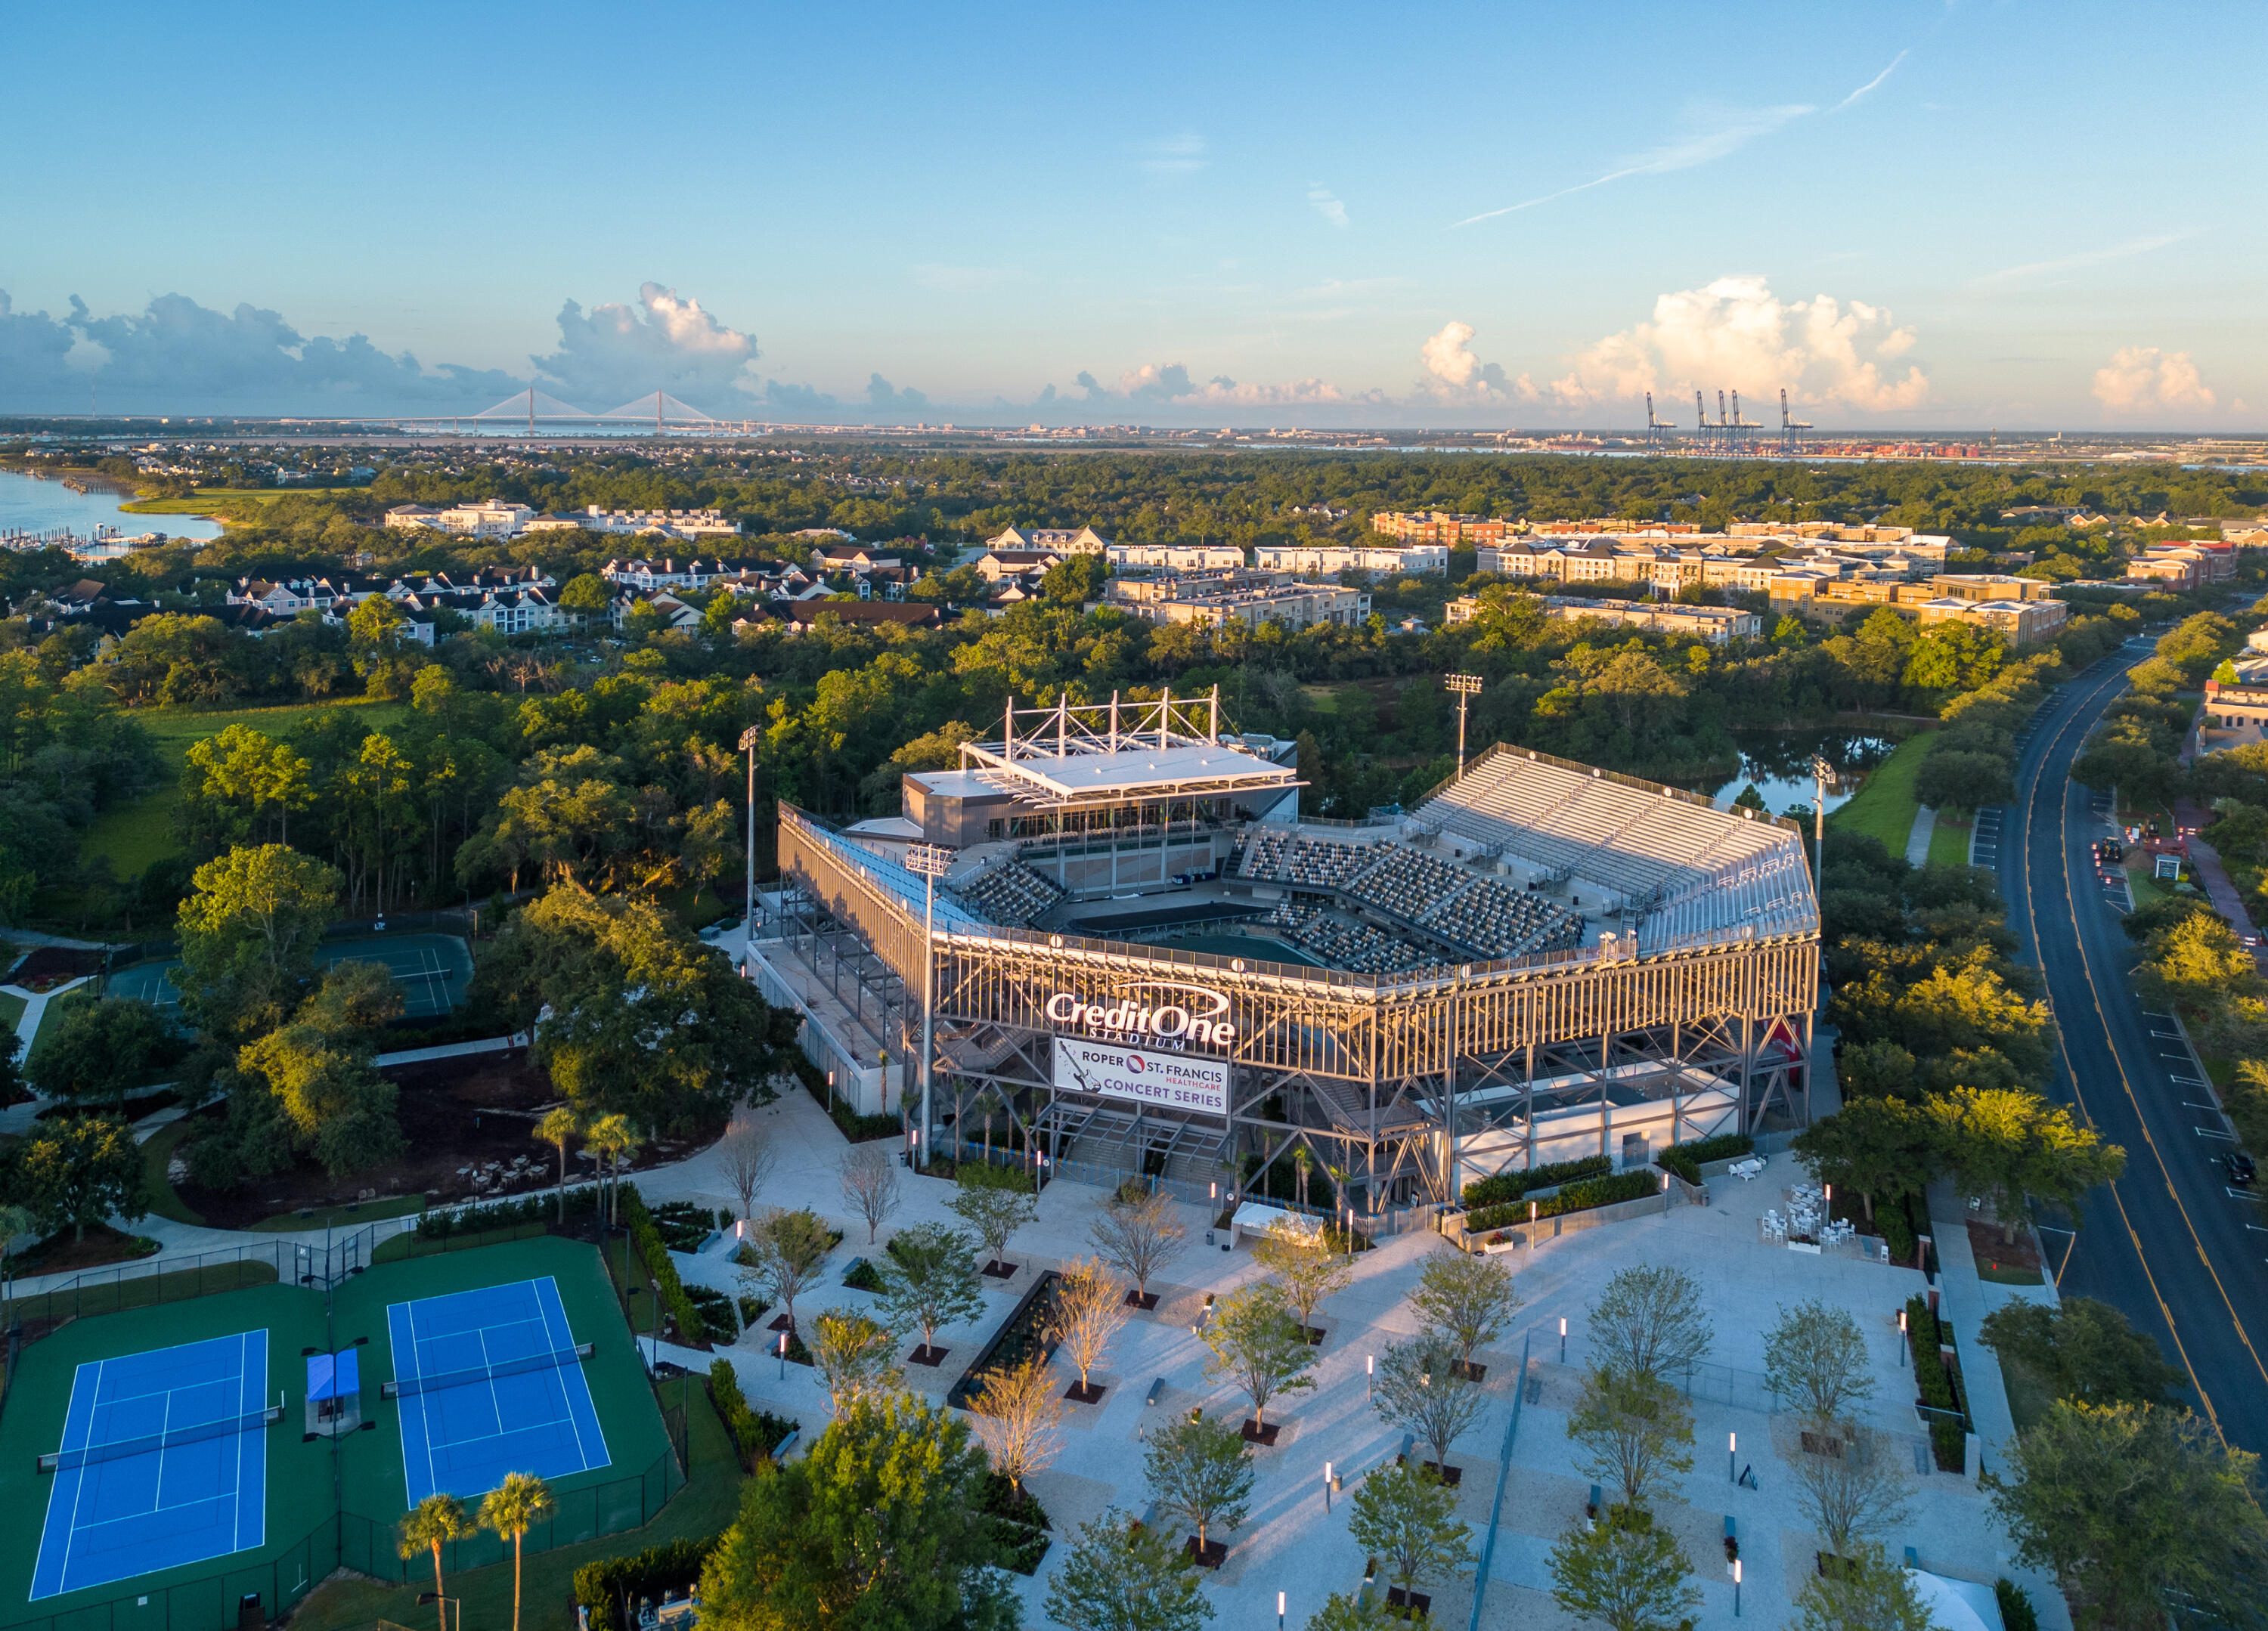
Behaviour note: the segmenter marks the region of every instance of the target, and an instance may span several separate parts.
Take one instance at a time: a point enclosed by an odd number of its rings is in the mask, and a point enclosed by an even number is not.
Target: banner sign
[[[1054,1041],[1054,1085],[1060,1091],[1092,1093],[1159,1107],[1225,1117],[1228,1111],[1228,1061],[1223,1058],[1122,1047],[1057,1035]]]

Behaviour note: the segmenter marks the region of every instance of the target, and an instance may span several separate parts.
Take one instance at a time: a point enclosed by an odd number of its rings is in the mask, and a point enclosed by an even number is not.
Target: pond
[[[1889,757],[1898,743],[1886,735],[1860,729],[1842,727],[1751,734],[1740,738],[1741,773],[1707,790],[1719,808],[1729,807],[1745,787],[1754,784],[1771,813],[1783,813],[1792,805],[1809,810],[1817,794],[1809,763],[1815,754],[1823,757],[1843,778],[1841,786],[1827,790],[1824,805],[1830,813],[1854,796],[1859,781]]]

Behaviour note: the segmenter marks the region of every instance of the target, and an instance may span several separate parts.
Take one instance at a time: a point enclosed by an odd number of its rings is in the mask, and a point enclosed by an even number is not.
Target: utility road
[[[2019,760],[2016,803],[2004,819],[1996,858],[2013,924],[2029,957],[2043,970],[2060,1033],[2054,1092],[2128,1155],[2124,1177],[2088,1197],[2059,1284],[2064,1294],[2095,1297],[2121,1309],[2188,1373],[2196,1401],[2231,1445],[2268,1453],[2268,1227],[2246,1193],[2228,1188],[2219,1157],[2234,1147],[2214,1096],[2170,1018],[2146,1012],[2128,983],[2138,952],[2120,929],[2125,890],[2099,881],[2088,846],[2112,833],[2108,803],[2070,780],[2071,764],[2102,712],[2126,689],[2125,670],[2149,654],[2139,643],[2114,655],[2061,689],[2034,724]],[[2053,1257],[2071,1238],[2050,1233],[2043,1238]]]

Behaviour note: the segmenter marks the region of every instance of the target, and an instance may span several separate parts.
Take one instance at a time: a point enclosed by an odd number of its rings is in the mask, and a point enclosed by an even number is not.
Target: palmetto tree
[[[597,1151],[601,1158],[602,1169],[612,1168],[612,1177],[608,1185],[608,1223],[610,1227],[619,1220],[618,1193],[620,1169],[640,1142],[626,1117],[617,1113],[599,1118],[584,1131],[585,1146]]]
[[[553,1108],[536,1125],[533,1134],[538,1140],[554,1144],[557,1150],[559,1165],[558,1201],[558,1218],[563,1224],[563,1194],[566,1168],[566,1142],[582,1130],[580,1121],[570,1106],[561,1105]]]
[[[479,1529],[461,1501],[453,1495],[437,1493],[423,1499],[399,1522],[397,1535],[398,1554],[406,1561],[430,1549],[434,1572],[437,1610],[441,1617],[440,1631],[448,1631],[446,1602],[444,1598],[443,1548],[446,1544],[471,1538]]]
[[[519,1631],[521,1603],[521,1555],[525,1535],[530,1528],[551,1517],[555,1509],[551,1493],[542,1479],[526,1473],[509,1473],[500,1486],[483,1498],[479,1515],[481,1525],[512,1541],[514,1552],[514,1584],[512,1631]]]
[[[1298,1200],[1302,1208],[1307,1206],[1308,1200],[1308,1181],[1314,1157],[1304,1143],[1292,1151],[1292,1160],[1295,1170]]]
[[[990,1166],[993,1119],[998,1111],[1005,1106],[1005,1098],[997,1088],[988,1084],[976,1094],[971,1106],[972,1110],[982,1114],[983,1120],[983,1156],[985,1165]]]

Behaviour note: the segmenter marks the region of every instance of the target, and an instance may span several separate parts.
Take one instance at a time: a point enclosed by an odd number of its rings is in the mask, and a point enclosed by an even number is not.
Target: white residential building
[[[1107,555],[1111,543],[1089,526],[1070,529],[1021,528],[1012,527],[985,541],[989,549],[1016,551],[1050,550],[1061,555]]]
[[[1419,544],[1403,547],[1285,545],[1256,547],[1255,565],[1263,569],[1329,575],[1352,569],[1381,574],[1417,574],[1446,573],[1448,569],[1448,547],[1438,544]]]
[[[1242,548],[1230,546],[1171,544],[1112,544],[1108,547],[1107,556],[1113,568],[1150,568],[1180,571],[1232,569],[1246,565]]]

